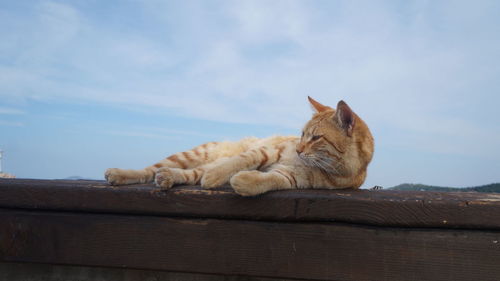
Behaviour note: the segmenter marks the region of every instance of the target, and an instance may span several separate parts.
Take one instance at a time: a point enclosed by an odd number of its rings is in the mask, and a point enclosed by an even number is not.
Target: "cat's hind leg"
[[[277,170],[272,170],[268,172],[263,172],[254,170],[252,171],[241,171],[236,174],[230,179],[230,183],[235,192],[243,196],[253,196],[268,192],[273,190],[292,189],[296,188],[297,183],[293,174]]]
[[[162,171],[164,180],[158,180],[163,183],[157,185],[166,189],[169,181],[173,181],[173,184],[199,184],[199,180],[188,180],[187,177],[193,177],[192,173],[193,169],[202,168],[202,173],[212,166],[213,163],[219,163],[221,159],[240,154],[248,148],[248,144],[251,140],[244,142],[211,142],[200,145],[188,151],[176,153],[153,165],[141,170],[128,170],[112,168],[105,171],[105,179],[112,185],[120,185],[144,183],[151,183],[156,180],[156,176],[157,172]],[[174,171],[173,179],[169,179],[167,170],[160,170],[165,168]],[[182,172],[183,169],[187,172]]]
[[[164,167],[186,169],[192,169],[206,165],[223,158],[225,158],[237,155],[247,150],[249,144],[252,140],[247,139],[237,142],[224,141],[222,142],[211,142],[200,145],[188,151],[176,153],[153,165],[154,167],[159,168]]]
[[[108,183],[112,185],[124,185],[133,184],[148,183],[152,182],[155,174],[156,169],[149,167],[148,168],[141,170],[120,169],[114,168],[107,169],[105,173],[105,178]]]
[[[191,169],[187,169],[171,168],[164,167],[158,169],[155,176],[155,184],[163,190],[170,189],[174,185],[180,184],[195,185],[199,183],[204,171],[200,168]]]
[[[158,169],[156,173],[155,180],[156,185],[162,189],[168,189],[175,185],[183,184],[192,185],[198,185],[203,182],[203,178],[206,172],[212,170],[220,164],[225,162],[230,158],[222,157],[210,163],[205,164],[192,169],[187,169],[173,168],[163,167]]]
[[[229,158],[219,159],[207,165],[205,172],[201,180],[202,187],[207,188],[212,188],[221,186],[229,182],[230,178],[237,173],[241,171],[256,170],[263,169],[276,162],[280,159],[283,148],[276,146],[260,146],[262,147],[251,149],[249,150]]]
[[[224,143],[210,142],[196,147],[188,151],[176,153],[153,165],[141,170],[136,170],[112,168],[106,170],[105,174],[105,178],[108,183],[112,185],[122,185],[148,183],[155,181],[155,176],[158,170],[164,168],[192,169],[210,162],[217,158],[217,148],[222,145],[228,145]]]

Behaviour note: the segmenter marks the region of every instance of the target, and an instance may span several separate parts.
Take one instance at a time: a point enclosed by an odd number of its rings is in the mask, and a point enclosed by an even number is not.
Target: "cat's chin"
[[[308,167],[312,168],[316,166],[314,164],[312,158],[304,156],[300,154],[298,156],[299,160],[300,158],[301,163]]]
[[[304,165],[305,166],[313,170],[319,170],[328,174],[339,174],[336,170],[332,168],[332,163],[326,161],[319,158],[311,157],[306,157],[302,155],[299,155],[299,158]]]

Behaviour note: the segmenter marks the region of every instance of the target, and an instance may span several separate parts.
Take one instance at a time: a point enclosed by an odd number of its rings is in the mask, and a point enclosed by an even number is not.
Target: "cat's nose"
[[[300,144],[299,143],[296,147],[296,151],[299,156],[304,150],[304,145]]]

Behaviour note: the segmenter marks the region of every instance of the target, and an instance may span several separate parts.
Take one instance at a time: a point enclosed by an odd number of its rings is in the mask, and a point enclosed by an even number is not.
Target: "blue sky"
[[[333,106],[342,98],[369,124],[376,141],[376,151],[365,186],[391,186],[405,182],[453,186],[468,186],[500,181],[500,119],[497,108],[500,104],[500,2],[496,1],[117,1],[26,1],[0,1],[0,149],[4,150],[4,170],[19,177],[38,178],[63,178],[75,175],[102,180],[104,170],[109,167],[142,168],[178,151],[212,140],[235,140],[245,136],[296,135],[311,115],[306,95]]]

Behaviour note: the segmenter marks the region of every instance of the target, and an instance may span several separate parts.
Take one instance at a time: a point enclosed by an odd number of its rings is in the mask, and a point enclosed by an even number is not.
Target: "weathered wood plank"
[[[97,267],[60,265],[48,264],[20,263],[4,263],[0,262],[0,280],[5,281],[173,281],[238,281],[300,281],[300,279],[282,279],[254,277],[245,276],[215,275],[194,273],[172,272],[145,270]]]
[[[219,274],[308,279],[372,281],[383,280],[441,280],[455,281],[468,280],[497,280],[500,275],[500,231],[392,228],[371,227],[334,223],[286,223],[205,219],[175,219],[162,217],[19,211],[0,210],[0,262],[30,262],[105,266]]]
[[[500,195],[483,193],[457,193],[353,190],[305,190],[272,192],[255,198],[244,198],[237,195],[229,188],[221,188],[213,190],[205,190],[199,187],[190,187],[186,186],[176,187],[166,192],[159,192],[151,185],[112,187],[101,181],[23,180],[13,180],[1,179],[0,184],[0,207],[13,208],[111,213],[146,214],[185,217],[220,218],[279,221],[332,221],[385,226],[420,227],[500,229]]]

